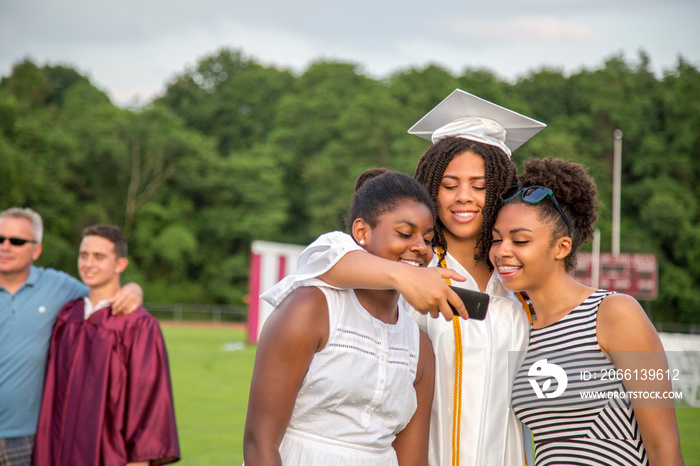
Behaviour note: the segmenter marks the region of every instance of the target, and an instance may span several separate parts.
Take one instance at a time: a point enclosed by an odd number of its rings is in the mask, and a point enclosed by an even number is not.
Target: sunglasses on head
[[[571,239],[571,227],[569,221],[556,200],[551,189],[541,186],[530,186],[526,187],[516,186],[511,186],[504,196],[504,203],[514,198],[519,195],[523,201],[529,204],[537,204],[548,197],[550,198],[567,226],[568,231],[568,235]]]
[[[26,239],[14,237],[8,237],[0,236],[0,245],[4,244],[5,240],[9,240],[10,244],[16,246],[22,246],[27,243],[37,243],[37,241],[33,240]]]

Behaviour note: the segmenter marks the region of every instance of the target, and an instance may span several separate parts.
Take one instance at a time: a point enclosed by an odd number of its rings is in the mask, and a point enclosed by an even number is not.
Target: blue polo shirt
[[[44,382],[48,350],[56,317],[58,313],[65,304],[88,294],[88,287],[66,273],[52,269],[32,266],[27,280],[13,296],[4,288],[0,286],[0,438],[11,438],[35,434],[38,418]]]

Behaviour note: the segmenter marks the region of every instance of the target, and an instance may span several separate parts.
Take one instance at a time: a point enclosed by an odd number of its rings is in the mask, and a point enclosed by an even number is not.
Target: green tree
[[[271,130],[276,111],[276,105],[281,96],[288,92],[293,84],[293,77],[289,72],[262,66],[252,59],[244,56],[241,51],[233,49],[222,49],[217,54],[203,58],[195,69],[190,69],[175,78],[169,85],[165,94],[160,100],[182,118],[188,126],[217,139],[219,152],[223,155],[264,142]]]
[[[342,218],[352,195],[353,181],[366,168],[381,166],[411,174],[429,142],[406,134],[406,130],[456,87],[545,122],[548,126],[512,156],[517,165],[530,158],[552,155],[584,163],[597,182],[603,250],[610,250],[613,130],[623,130],[622,252],[654,252],[660,260],[659,298],[647,307],[655,320],[697,322],[700,299],[694,291],[700,284],[700,105],[700,76],[697,69],[682,59],[659,80],[651,71],[650,58],[642,51],[635,62],[613,55],[598,69],[583,70],[568,77],[556,69],[539,69],[509,84],[486,69],[465,69],[458,77],[436,65],[402,70],[381,81],[363,75],[355,64],[326,61],[313,62],[301,75],[263,66],[236,49],[222,49],[173,79],[164,95],[143,109],[121,109],[77,71],[63,66],[38,66],[28,60],[20,61],[0,84],[0,205],[32,206],[46,218],[46,247],[40,263],[74,272],[79,231],[88,223],[107,222],[121,224],[130,236],[132,264],[126,278],[139,280],[149,301],[239,303],[246,290],[250,243],[256,239],[304,244],[322,232],[343,227]]]

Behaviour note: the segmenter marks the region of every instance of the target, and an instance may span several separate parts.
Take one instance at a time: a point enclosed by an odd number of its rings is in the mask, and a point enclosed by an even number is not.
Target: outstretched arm
[[[402,263],[381,258],[368,253],[357,244],[350,235],[340,232],[332,232],[322,235],[306,248],[299,257],[297,270],[260,296],[273,306],[277,306],[288,293],[313,279],[320,278],[330,285],[344,289],[395,289],[401,293],[410,305],[423,314],[429,314],[436,318],[440,313],[450,321],[453,315],[448,302],[453,304],[463,318],[468,318],[463,304],[457,295],[444,283],[444,279],[464,281],[463,277],[449,269],[427,268],[418,268]]]
[[[450,303],[454,306],[463,318],[468,318],[468,313],[462,301],[456,293],[447,286],[445,279],[464,281],[464,278],[452,270],[435,267],[416,267],[399,262],[385,259],[363,251],[354,251],[346,253],[332,268],[318,277],[332,286],[345,289],[394,289],[400,292],[409,304],[419,312],[437,317],[441,314],[447,320],[452,320],[453,314]]]
[[[324,347],[328,337],[328,310],[325,295],[317,288],[308,287],[297,289],[287,297],[265,322],[258,344],[251,386],[244,436],[244,459],[246,466],[266,465],[281,465],[279,447],[287,428],[291,417],[298,392],[315,353]]]
[[[669,372],[663,346],[657,332],[636,300],[628,295],[616,294],[605,298],[599,307],[597,330],[598,338],[601,348],[609,354],[622,378],[627,392],[672,392],[671,381],[666,376]],[[683,466],[678,429],[673,399],[653,400],[641,398],[632,398],[632,404],[649,460],[650,466],[664,465]],[[660,378],[643,376],[651,373],[664,375]]]

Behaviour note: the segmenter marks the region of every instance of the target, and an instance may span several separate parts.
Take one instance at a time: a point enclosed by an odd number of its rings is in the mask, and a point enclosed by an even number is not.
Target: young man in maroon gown
[[[0,212],[0,465],[11,466],[30,466],[42,395],[49,347],[54,326],[58,313],[68,302],[87,295],[89,289],[82,282],[63,272],[51,268],[34,265],[44,249],[43,238],[43,221],[40,214],[29,208],[11,207]],[[143,291],[137,283],[128,283],[122,287],[114,298],[112,309],[114,314],[128,314],[138,309],[143,302]]]
[[[118,291],[120,274],[128,265],[126,240],[118,226],[97,225],[84,229],[78,262],[80,277],[89,288],[89,296],[69,302],[59,313],[53,333],[49,354],[46,377],[33,456],[33,466],[158,465],[176,462],[180,457],[166,347],[157,321],[142,307],[128,316],[111,316],[108,300]]]

